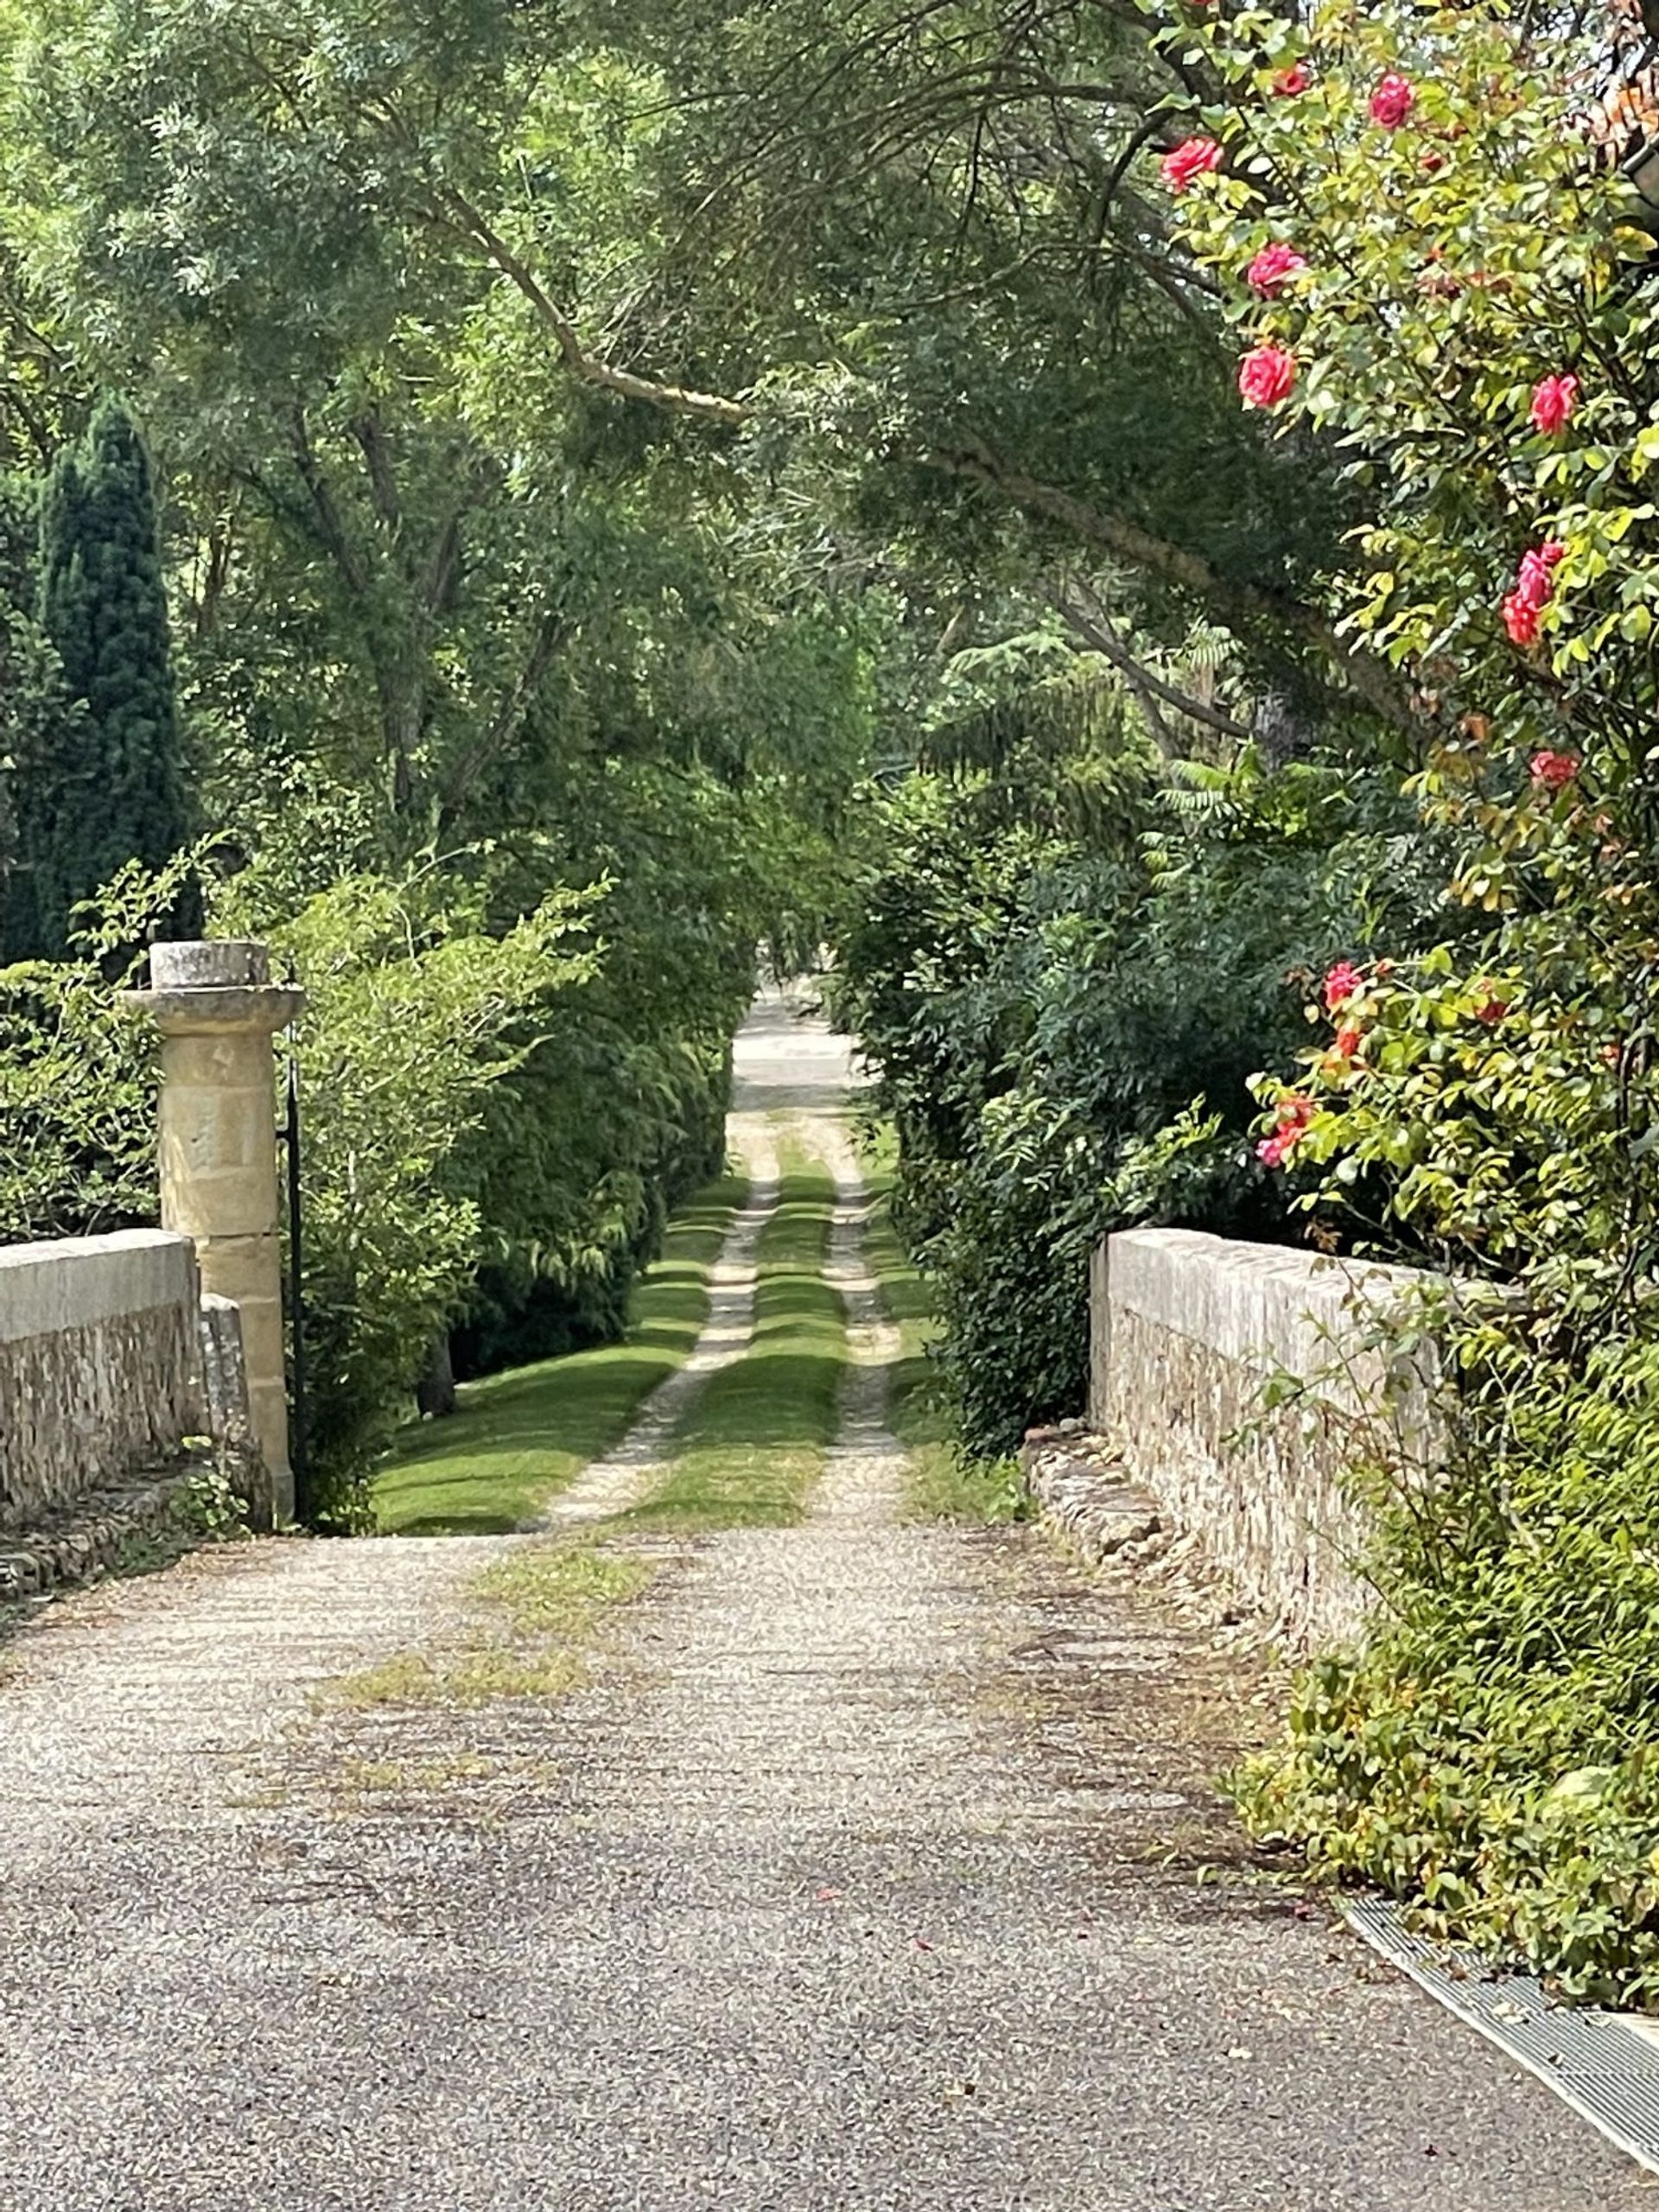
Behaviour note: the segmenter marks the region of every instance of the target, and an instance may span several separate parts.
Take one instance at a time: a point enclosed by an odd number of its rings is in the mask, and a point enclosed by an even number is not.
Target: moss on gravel
[[[473,1634],[452,1644],[407,1649],[322,1685],[313,1701],[320,1707],[470,1707],[506,1700],[559,1697],[586,1677],[588,1656],[607,1613],[643,1591],[655,1570],[650,1560],[584,1542],[529,1545],[499,1560],[473,1579],[468,1593],[479,1608]]]

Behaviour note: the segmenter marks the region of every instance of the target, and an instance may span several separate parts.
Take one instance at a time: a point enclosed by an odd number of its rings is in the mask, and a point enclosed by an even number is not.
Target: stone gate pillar
[[[194,1240],[203,1291],[234,1300],[240,1313],[254,1438],[268,1469],[276,1516],[291,1519],[295,1489],[289,1451],[276,1147],[273,1037],[304,1005],[302,991],[270,984],[267,949],[245,940],[159,943],[151,948],[151,989],[124,995],[152,1015],[162,1035],[159,1149],[162,1224]]]

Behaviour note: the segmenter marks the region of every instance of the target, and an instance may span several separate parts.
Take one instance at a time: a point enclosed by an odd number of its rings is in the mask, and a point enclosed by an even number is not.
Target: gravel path
[[[709,1313],[690,1358],[649,1395],[628,1435],[550,1502],[533,1526],[543,1534],[583,1527],[626,1511],[647,1497],[665,1471],[665,1457],[674,1430],[710,1374],[741,1357],[753,1339],[758,1243],[779,1198],[779,1121],[833,1107],[847,1083],[843,1057],[817,1025],[804,1029],[792,1001],[776,990],[762,994],[734,1044],[733,1102],[728,1125],[728,1145],[749,1186],[747,1202],[734,1215],[711,1274]],[[830,1125],[853,1192],[861,1191],[850,1145],[838,1127]]]
[[[532,1526],[542,1534],[572,1529],[627,1511],[648,1496],[665,1471],[666,1454],[674,1430],[710,1374],[741,1357],[753,1339],[756,1284],[756,1256],[760,1236],[777,1205],[779,1187],[775,1137],[762,1115],[734,1116],[732,1147],[749,1185],[747,1201],[734,1214],[709,1277],[709,1313],[690,1357],[648,1395],[630,1432],[615,1447],[585,1467],[575,1480],[552,1499]]]
[[[1656,2201],[1613,2152],[1311,1909],[1260,1881],[1205,1780],[1236,1737],[1238,1688],[1215,1653],[1122,1580],[1084,1581],[1030,1531],[969,1532],[902,1522],[899,1461],[881,1423],[884,1337],[856,1256],[856,1178],[835,1128],[822,1131],[843,1184],[834,1259],[855,1325],[845,1431],[806,1523],[670,1548],[588,1688],[559,1702],[308,1713],[304,1684],[464,1618],[463,1573],[513,1541],[241,1547],[64,1605],[12,1647],[0,1702],[0,2207],[20,2212],[1630,2212]],[[823,1115],[847,1077],[833,1044],[772,1006],[751,1037],[749,1110]]]

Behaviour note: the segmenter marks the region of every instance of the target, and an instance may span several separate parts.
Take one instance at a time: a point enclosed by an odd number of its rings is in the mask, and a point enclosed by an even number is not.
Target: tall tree
[[[40,485],[31,476],[0,474],[0,967],[37,950],[40,943],[34,874],[21,864],[17,837],[16,791],[19,781],[45,768],[64,751],[76,712],[67,697],[58,658],[36,620],[36,566]]]
[[[67,695],[82,710],[60,722],[57,747],[20,761],[13,787],[17,870],[27,883],[34,941],[13,944],[11,954],[60,957],[67,949],[73,908],[133,860],[159,868],[180,849],[188,835],[179,726],[149,466],[142,439],[120,403],[110,397],[100,403],[83,442],[60,451],[41,496],[38,617],[58,657]]]

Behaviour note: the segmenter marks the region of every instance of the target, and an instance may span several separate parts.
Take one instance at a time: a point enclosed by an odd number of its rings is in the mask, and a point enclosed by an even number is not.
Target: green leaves
[[[1659,1346],[1651,1290],[1659,1234],[1655,996],[1659,896],[1652,870],[1659,676],[1652,649],[1659,512],[1647,495],[1659,446],[1659,297],[1631,269],[1653,250],[1630,235],[1623,188],[1590,153],[1572,105],[1600,62],[1606,22],[1529,39],[1522,10],[1319,3],[1306,21],[1318,82],[1294,103],[1265,99],[1240,17],[1215,20],[1204,41],[1230,92],[1217,119],[1250,188],[1182,205],[1185,230],[1242,330],[1294,346],[1302,420],[1339,437],[1375,509],[1342,590],[1350,621],[1411,679],[1426,735],[1410,788],[1451,860],[1447,902],[1482,933],[1371,968],[1338,1018],[1360,1032],[1338,1051],[1322,1010],[1290,1096],[1315,1109],[1291,1147],[1307,1204],[1384,1214],[1456,1278],[1440,1332],[1457,1389],[1444,1477],[1414,1488],[1384,1465],[1356,1478],[1377,1510],[1378,1622],[1366,1649],[1319,1665],[1302,1681],[1287,1741],[1240,1778],[1241,1800],[1262,1831],[1298,1839],[1321,1871],[1376,1881],[1409,1901],[1427,1928],[1545,1972],[1569,1997],[1659,2003],[1659,1805],[1647,1742],[1655,1649]],[[1248,299],[1240,273],[1269,234],[1294,245],[1312,273],[1266,311]],[[1409,76],[1418,99],[1398,129],[1375,127],[1367,94],[1384,70]],[[1579,408],[1534,416],[1537,387],[1575,377]],[[1286,1127],[1285,1084],[1264,1083],[1269,1128]]]
[[[880,1068],[880,1100],[899,1131],[899,1221],[931,1281],[944,1332],[940,1351],[969,1450],[991,1455],[1013,1446],[1029,1421],[1078,1409],[1084,1388],[1086,1262],[1098,1236],[1122,1222],[1153,1219],[1256,1236],[1287,1234],[1287,1192],[1250,1157],[1247,1078],[1264,1056],[1287,1058],[1304,1033],[1300,1007],[1312,964],[1378,925],[1395,944],[1414,938],[1433,874],[1394,841],[1406,822],[1388,786],[1347,760],[1301,760],[1274,772],[1251,747],[1232,765],[1152,762],[1125,716],[1074,712],[1067,740],[1048,686],[1027,681],[990,728],[978,728],[977,767],[950,758],[902,783],[870,810],[863,861],[837,931],[836,1004]],[[967,674],[987,683],[999,656],[977,655]]]

